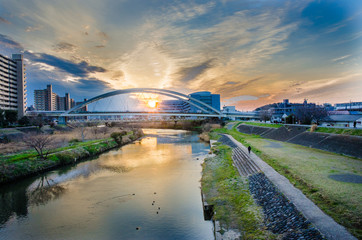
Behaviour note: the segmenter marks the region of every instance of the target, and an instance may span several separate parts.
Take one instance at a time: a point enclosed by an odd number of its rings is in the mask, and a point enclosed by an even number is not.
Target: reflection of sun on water
[[[151,137],[141,139],[140,145],[129,145],[123,149],[123,153],[112,155],[110,154],[104,155],[104,159],[99,165],[104,168],[112,171],[119,172],[127,172],[132,170],[133,168],[142,166],[153,165],[157,166],[158,165],[168,164],[171,160],[175,159],[182,159],[185,154],[189,154],[193,151],[190,145],[183,145],[161,144],[157,144],[157,138]]]

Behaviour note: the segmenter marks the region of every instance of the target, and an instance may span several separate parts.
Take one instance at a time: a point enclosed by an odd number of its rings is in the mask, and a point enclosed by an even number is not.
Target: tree
[[[265,122],[271,120],[272,114],[272,113],[271,109],[266,109],[268,110],[260,110],[259,112],[259,116],[261,120]]]
[[[45,122],[44,121],[43,115],[42,114],[38,114],[38,116],[32,119],[31,124],[35,126],[38,126],[40,130],[43,127]]]
[[[289,115],[286,119],[286,123],[289,124],[295,124],[295,120],[297,119],[294,114]]]
[[[16,122],[17,120],[17,111],[11,110],[0,110],[0,126],[8,126],[8,125]]]
[[[25,136],[23,140],[25,144],[29,147],[33,148],[38,154],[39,158],[43,160],[47,159],[50,149],[53,143],[53,138],[51,135],[45,134],[29,134]]]
[[[296,116],[301,123],[304,124],[310,124],[314,121],[318,124],[319,121],[324,118],[328,115],[326,110],[324,107],[316,106],[306,106],[308,105],[300,107],[296,110]]]
[[[18,120],[19,125],[29,125],[30,123],[30,121],[28,117],[27,116],[23,116],[22,118]]]
[[[5,113],[6,120],[11,124],[11,123],[15,123],[17,121],[17,117],[18,115],[17,111],[13,110],[6,110]]]

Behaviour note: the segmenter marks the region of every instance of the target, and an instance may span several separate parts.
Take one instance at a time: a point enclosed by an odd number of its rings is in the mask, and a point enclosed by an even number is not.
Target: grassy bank
[[[94,156],[116,147],[127,144],[140,137],[141,137],[140,132],[136,131],[135,132],[131,131],[130,133],[123,137],[123,141],[119,142],[112,138],[101,139],[83,142],[73,142],[70,146],[53,149],[51,149],[47,159],[40,159],[35,151],[31,150],[22,153],[9,155],[0,157],[0,184],[8,182],[31,175],[46,171],[56,167],[74,163],[81,160]]]
[[[278,124],[263,123],[261,122],[242,122],[243,124],[256,126],[265,127],[279,128],[283,126],[284,125]]]
[[[335,174],[353,174],[362,175],[362,163],[360,160],[298,145],[266,139],[253,135],[241,134],[234,127],[232,130],[222,129],[214,130],[218,132],[228,133],[240,142],[246,145],[251,145],[254,152],[277,171],[286,177],[310,199],[337,222],[344,226],[354,235],[362,240],[361,222],[362,210],[361,198],[362,199],[362,184],[340,182],[332,180],[328,175]]]
[[[357,136],[362,136],[362,129],[353,129],[335,128],[319,127],[314,131],[317,132],[327,133],[338,134],[348,135]]]
[[[220,222],[223,231],[229,229],[238,229],[242,235],[242,239],[260,239],[273,238],[273,236],[267,231],[263,229],[263,217],[261,211],[254,202],[252,197],[249,192],[247,178],[240,176],[235,168],[232,164],[231,153],[231,148],[221,145],[212,149],[217,156],[205,159],[203,166],[202,178],[201,182],[202,186],[202,191],[205,195],[208,203],[214,206],[215,216],[214,214],[214,219]]]

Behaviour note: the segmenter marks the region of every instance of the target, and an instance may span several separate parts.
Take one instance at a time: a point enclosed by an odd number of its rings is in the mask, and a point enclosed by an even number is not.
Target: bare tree
[[[91,132],[92,132],[94,138],[97,139],[98,139],[98,136],[100,132],[99,128],[96,124],[96,126],[94,126],[91,128]]]
[[[52,179],[48,179],[46,176],[42,176],[36,188],[28,192],[29,202],[30,205],[35,205],[37,206],[46,204],[48,201],[56,199],[62,195],[66,190],[65,186],[57,185]],[[48,180],[52,181],[52,183],[48,183],[50,182]]]
[[[80,126],[80,130],[82,142],[84,142],[85,138],[87,134],[87,133],[86,129],[85,124],[81,124]]]
[[[301,123],[304,124],[311,124],[314,120],[318,125],[318,122],[327,116],[327,112],[325,108],[324,107],[316,106],[302,106],[304,107],[299,107],[296,111],[296,116]]]
[[[268,110],[260,110],[259,113],[260,119],[265,122],[271,119],[272,115],[272,110],[270,109],[266,109]]]
[[[40,159],[44,160],[47,158],[48,154],[53,142],[53,138],[51,135],[45,134],[27,134],[29,135],[25,136],[23,140],[27,146],[32,148],[36,150]]]

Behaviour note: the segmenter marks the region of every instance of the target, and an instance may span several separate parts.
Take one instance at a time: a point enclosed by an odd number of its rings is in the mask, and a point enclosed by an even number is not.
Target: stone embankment
[[[362,148],[359,146],[362,146],[362,137],[358,136],[354,136],[334,134],[314,132],[310,132],[306,131],[310,128],[303,126],[283,126],[279,128],[274,128],[255,126],[242,124],[237,127],[239,132],[249,134],[253,134],[261,136],[261,137],[281,141],[288,142],[309,147],[323,150],[336,153],[354,157],[362,158]]]
[[[344,227],[338,224],[321,210],[299,190],[294,187],[286,178],[282,176],[252,152],[247,154],[247,148],[227,134],[218,140],[233,148],[239,148],[245,153],[240,157],[247,158],[259,167],[260,172],[247,174],[249,181],[249,189],[257,203],[262,206],[265,218],[265,226],[274,233],[281,235],[283,239],[322,239],[324,238],[333,240],[346,239],[357,240]],[[246,161],[244,160],[239,160],[240,155],[232,155],[233,161]]]
[[[284,195],[280,193],[276,187],[269,181],[263,173],[257,173],[249,177],[249,188],[259,206],[262,206],[265,218],[265,224],[268,229],[277,234],[283,234],[283,239],[322,239],[322,236],[316,228],[301,214],[292,203],[288,201]]]
[[[261,170],[249,156],[232,141],[228,137],[223,135],[218,141],[233,148],[233,159],[235,167],[236,167],[241,175],[248,176],[249,182],[249,189],[258,205],[262,207],[263,209],[265,225],[269,230],[275,234],[280,234],[283,239],[324,239],[320,233],[296,208],[268,179],[264,174],[260,172]]]

